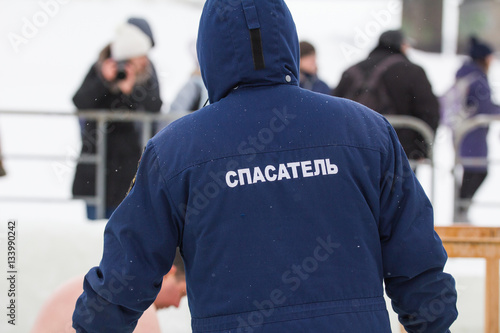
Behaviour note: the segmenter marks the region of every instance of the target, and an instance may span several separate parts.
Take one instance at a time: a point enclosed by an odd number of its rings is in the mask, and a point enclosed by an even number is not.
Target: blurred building
[[[406,35],[413,39],[416,47],[421,50],[431,52],[442,52],[443,48],[443,17],[446,0],[402,0],[403,5],[402,16],[402,28]],[[494,46],[495,49],[500,49],[500,35],[496,32],[500,30],[500,0],[461,0],[459,6],[457,52],[463,54],[467,53],[468,40],[471,35],[475,35],[487,41]]]
[[[442,52],[442,33],[443,11],[443,0],[403,0],[402,23],[402,29],[408,37],[414,40],[415,47],[421,50],[431,52]]]
[[[463,0],[460,6],[458,40],[458,53],[467,53],[467,43],[470,35],[475,35],[488,42],[496,49],[500,49],[500,36],[498,32],[500,29],[500,1],[494,0]]]

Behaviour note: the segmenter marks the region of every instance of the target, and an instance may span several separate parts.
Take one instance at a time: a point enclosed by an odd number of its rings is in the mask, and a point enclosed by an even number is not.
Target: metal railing
[[[414,130],[420,134],[423,138],[426,145],[428,158],[421,160],[410,160],[410,165],[414,168],[420,164],[426,164],[430,165],[431,169],[431,184],[429,196],[430,200],[433,204],[434,200],[435,188],[436,184],[435,180],[434,155],[434,145],[435,135],[433,130],[427,123],[422,120],[415,117],[407,116],[386,116],[386,118],[391,124],[395,129],[410,129]]]
[[[190,113],[188,112],[179,112],[164,114],[141,112],[129,112],[104,110],[100,111],[93,110],[87,111],[82,111],[70,113],[52,112],[18,111],[0,111],[0,115],[62,117],[76,117],[96,121],[97,126],[96,139],[96,154],[93,155],[87,154],[82,155],[75,159],[76,162],[96,163],[96,171],[95,196],[85,197],[75,197],[68,200],[77,199],[83,199],[86,203],[96,205],[96,218],[104,218],[106,209],[105,203],[106,193],[106,127],[108,122],[133,122],[142,123],[142,145],[145,146],[147,142],[153,135],[153,123],[168,123]],[[423,137],[426,143],[429,143],[428,159],[424,161],[410,161],[412,165],[424,163],[430,164],[432,172],[431,183],[431,192],[429,196],[432,202],[434,191],[435,181],[434,177],[433,150],[434,134],[432,130],[426,123],[419,119],[407,116],[388,116],[387,119],[395,128],[407,128],[412,129],[420,133]],[[61,160],[67,160],[69,156],[27,155],[8,155],[7,158],[12,159]],[[7,200],[32,201],[48,201],[47,198],[10,198]],[[7,199],[0,197],[0,201]]]
[[[96,133],[96,154],[83,154],[76,161],[92,164],[96,164],[96,169],[95,196],[87,197],[76,197],[73,199],[83,199],[89,204],[94,204],[96,207],[96,218],[105,218],[106,207],[105,203],[106,197],[106,144],[107,139],[106,135],[108,122],[138,122],[142,123],[142,145],[145,146],[147,142],[153,135],[153,123],[169,123],[189,113],[190,112],[179,112],[164,114],[141,112],[129,112],[105,110],[94,110],[88,111],[82,110],[74,113],[51,112],[21,111],[0,111],[0,115],[27,116],[66,117],[76,117],[88,120],[96,121],[97,130]],[[62,160],[67,160],[68,156],[20,155],[9,155],[4,157],[11,159]],[[31,198],[30,201],[47,201],[47,198]],[[17,198],[23,202],[26,198]]]
[[[463,141],[466,136],[475,129],[488,127],[495,122],[500,122],[500,115],[478,115],[462,121],[454,130],[454,137],[453,141],[455,152],[455,160],[453,170],[452,169],[455,184],[454,199],[454,221],[460,207],[467,207],[472,203],[472,199],[460,199],[460,189],[461,187],[459,174],[460,168],[469,167],[484,167],[486,168],[491,165],[500,163],[500,160],[494,160],[488,157],[482,158],[465,158],[460,156],[460,148]],[[482,205],[498,206],[500,203],[493,203],[482,203]]]

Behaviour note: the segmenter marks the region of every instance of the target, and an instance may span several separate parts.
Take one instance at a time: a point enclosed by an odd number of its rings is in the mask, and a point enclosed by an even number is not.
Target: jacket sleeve
[[[134,185],[127,196],[108,221],[104,234],[104,250],[100,265],[91,269],[84,278],[84,291],[77,301],[73,317],[73,326],[77,332],[132,332],[143,312],[152,304],[160,290],[163,276],[170,270],[179,241],[179,229],[173,218],[174,205],[170,201],[159,167],[154,146],[150,140],[142,157]]]
[[[73,97],[73,102],[78,109],[94,109],[99,108],[102,104],[102,100],[111,94],[111,92],[108,86],[99,75],[97,72],[97,64],[94,64],[89,71],[80,87]]]
[[[415,65],[414,74],[414,78],[410,81],[412,82],[411,97],[411,115],[420,119],[427,123],[433,130],[435,132],[438,127],[440,118],[439,109],[439,102],[437,98],[434,94],[430,83],[423,68]]]
[[[408,332],[430,332],[445,333],[457,317],[456,300],[457,296],[453,277],[443,272],[447,256],[441,241],[434,229],[432,206],[415,176],[391,126],[387,124],[391,138],[388,150],[388,155],[383,162],[381,187],[379,227],[382,247],[384,278],[387,295],[391,298],[393,308],[398,314],[399,319]]]

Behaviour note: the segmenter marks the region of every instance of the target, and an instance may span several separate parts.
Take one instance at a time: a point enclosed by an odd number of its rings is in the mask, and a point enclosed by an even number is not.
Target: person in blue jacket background
[[[327,84],[319,78],[317,74],[318,70],[316,58],[316,50],[314,46],[310,43],[306,41],[302,41],[299,43],[300,55],[300,64],[299,87],[316,92],[323,93],[331,96],[331,90]]]
[[[171,124],[150,140],[143,154],[133,187],[109,220],[104,235],[104,252],[100,265],[89,270],[84,281],[84,292],[77,301],[72,326],[79,332],[132,332],[138,319],[154,300],[161,286],[161,277],[170,269],[178,245],[186,267],[187,292],[193,332],[391,332],[384,296],[383,283],[395,309],[408,332],[446,332],[457,316],[454,278],[442,271],[448,257],[434,228],[432,206],[415,177],[392,127],[382,116],[355,102],[312,92],[299,87],[299,46],[294,22],[284,0],[254,0],[228,1],[207,0],[200,21],[197,50],[203,78],[208,90],[210,105]]]
[[[469,58],[456,73],[456,80],[465,79],[470,83],[467,96],[467,113],[461,116],[468,118],[480,115],[489,115],[500,114],[500,107],[492,102],[492,94],[490,85],[488,79],[488,71],[494,59],[493,48],[488,44],[480,40],[475,37],[471,37],[469,44]],[[456,222],[468,222],[468,210],[473,196],[487,177],[487,164],[480,165],[468,164],[464,160],[462,182],[459,193],[459,197],[461,200],[455,219]],[[488,155],[487,139],[488,131],[488,127],[476,128],[464,137],[460,147],[460,157],[465,159],[470,158],[481,158],[486,159]]]

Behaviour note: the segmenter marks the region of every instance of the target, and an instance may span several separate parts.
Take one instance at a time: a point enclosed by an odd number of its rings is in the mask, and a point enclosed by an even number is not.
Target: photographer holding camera
[[[148,52],[154,45],[154,38],[150,27],[146,20],[139,18],[130,18],[126,23],[119,26],[113,41],[102,50],[97,61],[91,68],[80,87],[72,99],[75,105],[80,111],[101,110],[115,110],[159,112],[162,104],[159,92],[159,85],[155,69],[148,57]],[[106,217],[109,217],[125,196],[131,180],[133,179],[142,150],[140,127],[136,126],[133,122],[108,122],[106,132],[107,145],[106,166]],[[78,162],[73,185],[73,194],[75,198],[95,195],[96,169],[95,163]],[[95,154],[97,145],[96,138],[97,129],[95,121],[80,118],[82,145],[81,154]],[[95,206],[87,204],[87,215],[89,219],[96,219]]]

